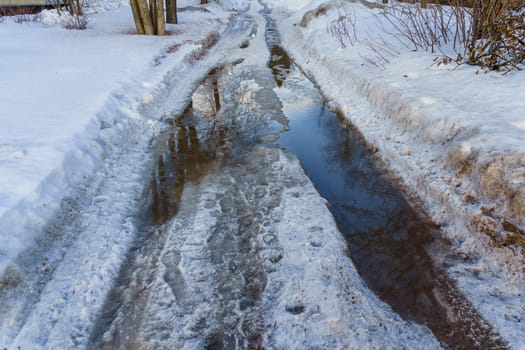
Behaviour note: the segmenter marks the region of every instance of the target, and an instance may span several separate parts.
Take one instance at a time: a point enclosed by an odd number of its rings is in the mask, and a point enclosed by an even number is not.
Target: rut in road
[[[331,211],[341,232],[347,240],[353,263],[369,287],[403,317],[427,325],[445,347],[455,349],[504,349],[508,346],[462,294],[455,283],[433,257],[447,254],[448,244],[441,240],[439,230],[421,208],[407,200],[402,186],[381,164],[380,159],[374,156],[362,135],[336,109],[332,112],[315,86],[311,83],[280,46],[279,34],[267,8],[264,12],[267,25],[266,37],[272,54],[269,65],[274,75],[277,87],[276,92],[284,105],[285,115],[289,120],[291,131],[282,134],[277,143],[286,150],[298,156],[307,174],[323,197],[329,201]]]
[[[232,149],[231,138],[242,132],[233,126],[219,125],[215,119],[208,124],[194,115],[191,105],[182,116],[170,122],[175,130],[169,132],[166,140],[167,152],[160,154],[152,184],[152,221],[157,224],[138,246],[132,265],[127,270],[130,275],[122,282],[127,283],[126,292],[114,291],[111,302],[119,307],[111,312],[114,318],[110,330],[115,330],[108,342],[108,334],[97,340],[93,347],[125,349],[146,346],[157,347],[156,336],[177,348],[198,346],[214,347],[220,344],[226,348],[253,348],[261,345],[262,322],[257,303],[266,284],[264,270],[257,256],[257,239],[269,222],[268,214],[278,203],[280,189],[268,184],[267,178],[273,175],[255,169],[271,169],[270,158],[264,153]],[[211,188],[203,193],[195,188],[207,174]],[[210,216],[195,216],[199,211],[198,204],[214,209]],[[237,152],[235,166],[224,166],[225,158]],[[163,329],[159,324],[185,325],[184,336],[177,327]],[[218,101],[211,101],[206,107],[216,107]],[[203,95],[199,98],[205,99],[213,95]],[[176,214],[173,220],[167,221]]]

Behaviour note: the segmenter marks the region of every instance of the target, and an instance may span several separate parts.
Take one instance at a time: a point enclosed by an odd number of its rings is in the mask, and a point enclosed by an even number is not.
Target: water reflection
[[[220,89],[219,84],[219,77],[221,77],[224,67],[219,67],[211,70],[208,76],[204,81],[199,89],[200,91],[196,94],[206,95],[209,103],[213,108],[212,112],[217,113],[221,108],[221,99],[219,89]]]
[[[284,81],[290,70],[291,65],[291,61],[289,57],[283,49],[279,46],[273,46],[270,50],[271,55],[270,60],[268,64],[269,67],[272,71],[275,81],[278,87],[282,87]]]
[[[220,74],[220,69],[214,69],[204,81],[182,115],[171,120],[172,127],[169,131],[165,141],[160,147],[164,150],[159,156],[154,170],[154,174],[151,184],[152,202],[151,211],[153,225],[162,224],[175,215],[179,209],[181,197],[184,185],[188,181],[196,184],[216,165],[214,161],[220,157],[224,158],[227,150],[224,146],[227,142],[227,134],[224,127],[216,123],[216,116],[221,107],[221,93],[219,89],[218,75]]]
[[[433,243],[433,231],[437,229],[430,221],[413,209],[396,186],[384,176],[360,140],[359,135],[344,128],[336,115],[328,111],[317,91],[312,85],[305,84],[306,78],[294,67],[289,77],[282,77],[283,70],[271,68],[279,74],[275,81],[281,81],[286,89],[277,93],[283,99],[284,111],[290,121],[291,131],[282,134],[277,143],[298,156],[305,170],[322,196],[329,201],[331,211],[340,230],[346,238],[353,262],[366,283],[397,312],[404,317],[428,325],[441,342],[455,349],[505,348],[503,342],[498,340],[445,274],[435,268],[426,249]],[[286,59],[280,58],[287,53],[281,51],[279,57],[269,65],[280,67]],[[305,89],[310,89],[311,98],[297,101],[297,96],[305,93]]]
[[[215,107],[215,111],[219,111],[221,107],[219,90],[218,89],[218,83],[217,78],[213,78],[215,79],[212,79],[213,93],[213,98]]]

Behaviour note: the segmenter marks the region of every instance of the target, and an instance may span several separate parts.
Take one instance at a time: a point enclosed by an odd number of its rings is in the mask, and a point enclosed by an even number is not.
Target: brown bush
[[[470,10],[472,21],[470,31],[469,40],[466,44],[466,53],[470,64],[478,65],[492,69],[502,69],[506,70],[519,69],[519,65],[525,60],[525,1],[521,0],[481,0],[475,2]]]
[[[0,17],[9,16],[18,16],[35,14],[41,11],[41,7],[25,6],[9,6],[7,7],[0,7]]]
[[[402,42],[411,44],[415,50],[441,50],[444,45],[452,42],[457,55],[451,56],[444,54],[442,58],[438,60],[438,64],[454,62],[459,64],[466,63],[493,70],[501,70],[506,72],[520,68],[525,59],[525,0],[441,0],[423,2],[419,5],[412,3],[394,3],[385,6],[383,14],[394,29],[396,37],[401,38]]]

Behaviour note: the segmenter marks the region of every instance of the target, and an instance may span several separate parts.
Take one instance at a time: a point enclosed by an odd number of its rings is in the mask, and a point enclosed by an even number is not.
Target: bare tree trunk
[[[149,0],[149,6],[152,19],[153,27],[156,35],[157,33],[157,0]]]
[[[130,4],[131,6],[136,28],[138,34],[155,35],[165,35],[166,32],[165,27],[164,2],[166,0],[130,0]]]
[[[155,35],[155,29],[153,26],[153,21],[151,13],[146,0],[137,0],[141,19],[144,27],[144,31],[146,35]]]
[[[166,30],[165,32],[164,11],[164,0],[155,0],[156,2],[156,34],[159,35],[165,35]]]
[[[201,0],[200,4],[207,4],[208,2],[208,0]]]
[[[175,0],[166,0],[166,22],[168,23],[175,24],[178,22],[177,19],[177,1]]]
[[[145,35],[144,26],[140,15],[140,11],[138,5],[137,0],[130,0],[130,3],[132,10],[133,17],[135,25],[137,32],[137,34],[141,35]]]

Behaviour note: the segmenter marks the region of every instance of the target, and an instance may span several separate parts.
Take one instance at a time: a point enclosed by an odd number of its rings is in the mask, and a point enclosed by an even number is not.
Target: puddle
[[[273,46],[270,50],[270,60],[268,64],[269,68],[271,69],[276,83],[278,87],[282,87],[283,83],[290,71],[291,65],[292,63],[289,57],[283,49],[279,46]]]
[[[443,243],[434,240],[436,228],[420,211],[414,210],[394,183],[388,179],[378,167],[357,134],[345,127],[334,113],[330,112],[316,89],[291,62],[283,50],[275,46],[270,49],[272,60],[269,65],[274,73],[277,85],[276,92],[282,101],[284,114],[290,121],[290,131],[281,134],[277,144],[298,156],[305,170],[322,196],[328,201],[339,228],[347,240],[352,259],[358,271],[370,288],[404,318],[427,325],[444,345],[456,349],[469,349],[506,348],[464,298],[447,276],[433,265],[428,250],[443,249]]]
[[[330,202],[330,209],[347,240],[352,259],[363,279],[385,301],[404,318],[426,324],[444,345],[456,349],[504,348],[503,344],[465,300],[448,277],[433,265],[427,250],[440,248],[441,243],[432,239],[435,227],[408,203],[396,185],[387,178],[361,143],[358,135],[342,127],[336,115],[327,109],[318,91],[293,64],[285,51],[276,44],[280,40],[277,30],[271,30],[265,35],[271,51],[270,75],[265,67],[245,67],[234,75],[225,67],[213,70],[194,93],[190,104],[183,114],[166,120],[170,127],[159,137],[151,185],[149,214],[145,220],[145,233],[141,235],[120,274],[120,278],[107,301],[91,341],[93,348],[128,348],[133,344],[145,306],[150,302],[149,285],[154,278],[159,261],[167,236],[165,226],[178,212],[184,188],[188,184],[198,184],[206,175],[229,168],[240,172],[233,182],[241,185],[247,175],[239,171],[239,161],[249,148],[262,142],[276,145],[296,154],[319,191]],[[232,274],[228,268],[220,268],[214,277],[220,282],[218,298],[225,305],[237,298],[242,301],[237,308],[215,310],[222,330],[206,335],[207,348],[233,348],[240,322],[226,327],[221,322],[232,312],[252,307],[264,287],[264,283],[239,289],[240,284],[256,281],[261,272],[250,270],[258,260],[248,252],[247,240],[223,236],[230,222],[216,224],[217,233],[207,242],[210,246],[209,257],[212,264],[225,267],[231,259],[245,274],[242,283],[235,280],[241,276],[237,270]],[[181,276],[172,274],[166,280],[176,295],[181,294],[175,286]],[[230,216],[242,219],[250,211],[237,204],[238,211]],[[222,201],[230,204],[239,199],[235,193],[229,193]],[[242,232],[249,232],[254,223],[241,220]],[[291,314],[303,313],[302,307],[293,305],[288,309]],[[104,339],[107,330],[114,330],[113,338],[107,343]],[[254,333],[254,344],[260,344],[258,327]],[[241,335],[248,336],[243,324]],[[210,327],[205,324],[201,333]]]
[[[178,213],[184,188],[189,183],[197,185],[207,174],[227,162],[230,144],[227,130],[214,119],[217,112],[221,107],[222,93],[219,80],[222,75],[223,67],[212,70],[193,95],[191,101],[183,113],[166,119],[168,127],[159,137],[155,153],[157,157],[154,165],[146,214],[141,219],[143,223],[138,236],[120,272],[115,285],[107,299],[91,336],[88,348],[107,349],[124,349],[136,347],[139,341],[134,337],[141,325],[143,311],[149,301],[149,285],[153,281],[165,243],[167,231],[165,225]],[[118,329],[107,339],[106,332]],[[178,277],[170,275],[170,282]]]
[[[216,116],[222,105],[223,93],[220,80],[223,75],[224,66],[212,70],[193,95],[191,101],[182,115],[166,119],[170,125],[169,129],[161,136],[157,153],[159,154],[153,173],[151,188],[152,201],[151,210],[152,224],[157,225],[165,223],[177,213],[185,183],[190,182],[195,185],[212,170],[220,166],[227,158],[231,143],[227,126],[219,123]],[[236,65],[241,62],[234,62],[232,66]]]
[[[162,276],[173,294],[187,310],[180,311],[191,317],[204,294],[198,291],[185,295],[184,275],[178,268],[180,257],[163,254],[175,234],[170,230],[177,214],[184,216],[188,212],[179,212],[182,199],[186,200],[207,175],[225,182],[221,185],[235,184],[225,193],[217,193],[212,197],[220,203],[221,211],[229,215],[220,215],[204,247],[194,247],[196,261],[210,261],[203,273],[206,279],[213,280],[218,291],[209,302],[215,305],[212,313],[190,330],[204,338],[204,348],[261,348],[263,323],[257,319],[257,303],[266,284],[265,276],[251,243],[256,237],[264,215],[252,215],[266,192],[267,179],[255,170],[259,166],[264,167],[265,158],[258,159],[252,151],[254,146],[275,141],[279,136],[278,131],[286,129],[286,121],[282,115],[280,102],[273,91],[274,83],[273,77],[265,67],[234,68],[243,61],[237,60],[231,64],[212,70],[193,94],[190,103],[183,114],[165,117],[166,129],[158,138],[154,154],[156,154],[142,231],[119,274],[119,278],[106,301],[90,339],[90,348],[103,349],[119,349],[138,348],[144,340],[140,332],[144,325],[143,315],[155,298],[155,292],[151,287],[160,265],[170,271]],[[259,196],[247,197],[239,194],[239,187],[245,186],[248,180],[260,186]],[[169,321],[162,321],[157,328],[162,330]],[[265,211],[271,208],[269,204],[264,206]]]

